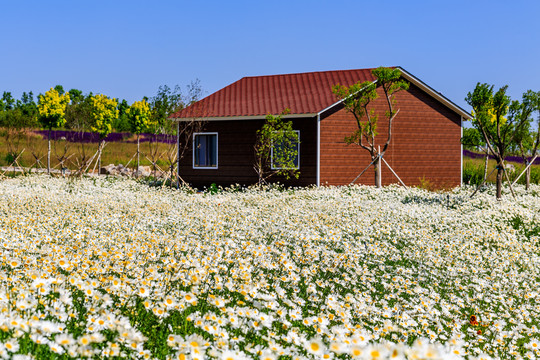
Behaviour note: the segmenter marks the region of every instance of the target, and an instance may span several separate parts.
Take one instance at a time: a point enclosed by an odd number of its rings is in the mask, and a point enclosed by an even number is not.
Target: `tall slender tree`
[[[112,132],[112,122],[118,117],[117,101],[115,99],[111,99],[102,94],[99,94],[90,98],[91,106],[91,112],[92,120],[91,130],[94,132],[99,134],[98,159],[98,172],[101,172],[101,157],[103,148],[105,145],[105,137]]]
[[[140,134],[148,128],[150,119],[150,108],[147,102],[143,99],[142,101],[137,101],[133,103],[130,107],[126,109],[126,114],[130,128],[130,132],[137,134],[137,161],[136,176],[139,177],[140,157]]]
[[[408,89],[409,84],[401,78],[401,73],[399,69],[395,68],[390,68],[380,67],[371,71],[376,80],[374,81],[359,82],[347,87],[337,84],[332,89],[337,98],[342,101],[345,109],[353,115],[356,121],[357,129],[351,136],[345,138],[345,142],[349,144],[356,144],[370,153],[371,159],[374,166],[375,183],[377,187],[381,187],[380,169],[381,164],[380,160],[387,150],[392,138],[392,130],[393,122],[400,111],[396,104],[395,94],[400,91]],[[376,112],[372,106],[372,102],[379,97],[377,89],[381,89],[383,95],[388,109],[384,114],[388,127],[387,137],[382,146],[382,150],[379,153],[379,144],[376,143],[378,132],[379,118],[380,114]]]
[[[57,128],[63,126],[66,120],[65,115],[66,108],[70,100],[69,93],[60,94],[56,89],[52,88],[43,95],[39,94],[38,109],[39,114],[38,119],[43,126],[48,129],[48,141],[47,164],[47,171],[50,175],[51,134],[53,128]]]
[[[516,117],[518,121],[524,121],[523,127],[516,132],[515,140],[518,151],[524,162],[527,167],[525,174],[525,178],[526,190],[529,190],[530,184],[530,180],[531,168],[529,164],[530,159],[535,157],[540,143],[540,137],[538,132],[535,133],[532,126],[534,121],[533,116],[534,111],[539,113],[536,124],[537,130],[540,123],[540,92],[536,92],[529,90],[523,94],[521,103],[513,101],[510,107],[509,114],[511,118]]]
[[[473,115],[472,124],[480,131],[484,138],[485,143],[495,160],[497,165],[496,190],[496,198],[501,200],[502,194],[502,187],[503,177],[505,173],[504,164],[504,159],[510,146],[515,142],[519,133],[527,123],[527,119],[523,116],[507,116],[511,102],[510,98],[506,93],[508,86],[506,85],[502,87],[495,93],[493,91],[494,86],[478,82],[473,92],[469,92],[465,100],[473,109]]]

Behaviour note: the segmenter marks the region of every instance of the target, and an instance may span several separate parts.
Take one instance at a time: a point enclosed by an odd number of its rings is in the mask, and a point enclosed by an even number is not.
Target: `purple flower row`
[[[477,153],[467,150],[463,150],[463,155],[470,158],[477,159],[481,158],[483,159],[485,158],[485,154],[481,153]],[[524,159],[519,156],[506,156],[505,159],[507,161],[524,164]],[[534,163],[534,165],[540,165],[540,156],[538,157],[537,157]],[[532,161],[532,157],[529,157],[528,161]],[[489,157],[492,158],[492,156]]]
[[[51,133],[51,140],[65,140],[69,142],[90,143],[99,143],[99,134],[91,132],[82,132],[63,130],[53,130]],[[144,133],[140,135],[140,143],[155,141],[162,143],[174,144],[176,141],[176,135],[152,134]],[[110,133],[105,139],[106,142],[116,142],[137,143],[136,136],[137,135],[126,132],[121,133]],[[33,132],[43,136],[43,138],[48,140],[49,132],[48,130],[38,130]]]

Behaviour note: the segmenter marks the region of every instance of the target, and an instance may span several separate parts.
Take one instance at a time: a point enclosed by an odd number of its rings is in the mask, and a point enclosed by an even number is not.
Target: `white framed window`
[[[300,168],[300,131],[298,130],[294,130],[297,134],[297,141],[290,145],[291,146],[296,150],[296,155],[293,160],[294,167],[290,169],[292,170],[296,170]],[[271,149],[271,169],[274,170],[279,170],[284,168],[279,164],[274,161],[274,150],[278,151],[278,149],[282,149],[284,145],[282,144],[273,144],[272,148]]]
[[[216,132],[212,133],[193,133],[193,169],[218,169],[218,133]]]

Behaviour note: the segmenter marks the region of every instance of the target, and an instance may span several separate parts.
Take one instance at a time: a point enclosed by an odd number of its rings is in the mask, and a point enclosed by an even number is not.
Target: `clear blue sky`
[[[364,0],[350,1],[252,1],[75,1],[16,1],[0,0],[1,9],[0,34],[0,91],[11,91],[18,99],[24,90],[42,93],[57,84],[87,92],[102,93],[131,102],[155,94],[159,85],[186,85],[198,78],[206,95],[246,76],[399,65],[469,111],[464,99],[478,81],[499,85],[508,84],[511,98],[519,98],[526,89],[540,90],[540,2],[535,0],[402,1]]]

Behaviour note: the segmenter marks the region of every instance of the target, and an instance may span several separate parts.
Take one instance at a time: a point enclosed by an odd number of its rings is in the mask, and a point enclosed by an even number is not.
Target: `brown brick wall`
[[[394,121],[392,141],[385,156],[386,161],[390,164],[406,185],[419,185],[422,178],[439,187],[458,186],[461,181],[461,149],[460,142],[461,132],[459,116],[426,94],[417,87],[411,84],[409,90],[398,93],[396,106],[401,110]],[[321,185],[338,185],[349,184],[371,161],[369,153],[358,146],[345,144],[344,138],[355,131],[356,123],[352,115],[343,109],[321,120],[321,166],[320,173]],[[387,135],[387,123],[384,119],[384,112],[387,108],[385,100],[379,96],[374,105],[380,114],[377,144],[384,145]],[[371,167],[356,183],[374,185],[374,171]],[[383,164],[382,177],[383,186],[398,181]]]

